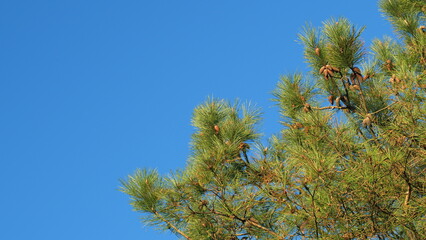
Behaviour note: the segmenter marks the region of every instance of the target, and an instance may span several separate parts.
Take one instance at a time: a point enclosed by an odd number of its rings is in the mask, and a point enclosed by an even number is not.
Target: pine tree
[[[238,239],[426,239],[426,95],[426,32],[425,23],[426,3],[422,0],[382,0],[378,4],[393,26],[397,37],[374,41],[369,52],[360,38],[363,28],[357,28],[344,18],[328,20],[321,28],[305,27],[299,38],[304,47],[304,55],[312,71],[304,75],[296,74],[282,77],[274,93],[282,118],[283,127],[280,133],[270,138],[268,146],[262,146],[256,127],[260,119],[259,110],[239,103],[232,104],[223,100],[210,99],[195,109],[192,122],[196,130],[192,137],[192,152],[187,168],[170,176],[161,176],[154,170],[139,170],[122,182],[122,191],[130,196],[134,210],[143,213],[145,223],[153,225],[163,230],[169,230],[184,239],[198,240],[209,239],[227,240]]]

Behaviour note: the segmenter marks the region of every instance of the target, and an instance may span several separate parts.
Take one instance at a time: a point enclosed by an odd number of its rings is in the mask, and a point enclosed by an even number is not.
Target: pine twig
[[[180,230],[166,219],[160,214],[156,211],[155,210],[154,214],[171,227],[178,233],[184,237],[188,240],[193,240],[183,232]]]
[[[370,114],[375,114],[380,112],[388,108],[397,103],[399,102],[396,102],[398,101],[394,102],[383,108],[376,111]]]
[[[407,206],[409,205],[409,202],[411,197],[412,189],[411,184],[408,183],[408,189],[406,193],[405,202],[404,200],[404,205]]]
[[[312,109],[317,110],[333,109],[348,109],[348,107],[343,107],[333,106],[329,106],[327,107],[311,107]]]

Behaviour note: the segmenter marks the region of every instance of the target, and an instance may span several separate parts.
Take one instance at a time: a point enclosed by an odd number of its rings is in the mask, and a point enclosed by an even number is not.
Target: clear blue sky
[[[159,233],[141,225],[138,214],[131,211],[127,196],[118,191],[120,180],[138,168],[156,168],[163,174],[184,166],[189,152],[189,140],[193,129],[190,125],[192,110],[209,96],[250,101],[263,108],[265,120],[260,129],[269,135],[278,131],[279,118],[270,95],[281,75],[306,70],[301,47],[295,40],[305,22],[311,22],[317,26],[330,17],[345,16],[358,26],[367,25],[363,38],[367,44],[375,37],[391,34],[390,24],[379,13],[376,1],[368,0],[351,1],[217,0],[155,0],[111,1],[71,0],[53,1],[5,0],[0,2],[0,187],[2,191],[0,201],[0,239],[71,240],[178,239],[171,235]]]

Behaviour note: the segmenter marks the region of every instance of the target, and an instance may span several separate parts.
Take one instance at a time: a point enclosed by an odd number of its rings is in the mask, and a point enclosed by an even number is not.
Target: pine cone
[[[362,122],[362,123],[364,127],[371,126],[371,119],[369,118],[365,118]]]
[[[311,107],[310,104],[306,103],[304,106],[303,110],[304,112],[308,112],[311,111]]]
[[[328,96],[328,100],[332,106],[334,103],[334,97],[335,96],[332,95]]]
[[[293,126],[295,129],[299,129],[304,127],[302,123],[298,122],[293,125]]]
[[[218,134],[220,130],[220,129],[218,125],[216,125],[214,126],[215,134]]]
[[[320,56],[320,49],[317,47],[315,50],[315,54],[319,56]]]
[[[331,79],[329,78],[334,76],[333,71],[327,68],[323,71],[323,72],[325,79],[327,80]]]
[[[363,126],[366,127],[371,126],[372,119],[372,115],[371,114],[367,114],[363,121],[362,122]]]
[[[355,74],[361,74],[361,70],[357,67],[353,67],[352,69]]]
[[[400,83],[402,81],[397,77],[396,76],[394,73],[391,78],[390,77],[389,82],[392,84],[396,83]]]
[[[389,59],[386,61],[385,68],[389,71],[393,70],[393,65],[392,60]]]
[[[395,75],[392,75],[392,76],[389,80],[390,83],[393,84],[395,83]]]

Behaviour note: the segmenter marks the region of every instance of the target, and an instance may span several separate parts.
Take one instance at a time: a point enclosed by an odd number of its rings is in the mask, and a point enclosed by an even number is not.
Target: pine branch
[[[315,110],[319,110],[334,109],[349,109],[348,107],[344,107],[332,106],[329,106],[325,107],[310,107]]]
[[[163,221],[169,226],[171,227],[178,233],[184,237],[188,240],[193,240],[190,237],[180,230],[174,225],[160,214],[156,211],[155,210],[154,214]]]
[[[394,102],[383,108],[371,113],[373,115],[378,113],[389,108],[390,107],[395,104],[399,102],[397,101]]]

